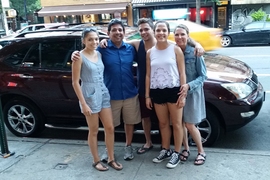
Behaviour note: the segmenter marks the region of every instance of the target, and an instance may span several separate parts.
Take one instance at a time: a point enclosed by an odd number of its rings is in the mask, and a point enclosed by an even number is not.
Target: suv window
[[[8,65],[15,67],[28,68],[34,68],[57,69],[71,69],[71,60],[70,58],[73,51],[76,50],[75,45],[75,39],[70,39],[72,40],[67,40],[61,41],[57,40],[51,41],[47,41],[28,46],[16,52],[5,59],[4,62]]]
[[[48,42],[42,43],[41,48],[41,66],[44,68],[69,68],[71,67],[69,63],[68,63],[70,60],[71,54],[75,49],[75,40],[71,41],[64,40],[66,41],[54,42]]]
[[[20,67],[22,64],[23,60],[27,53],[30,47],[26,47],[22,49],[18,51],[17,51],[13,54],[12,54],[4,60],[4,63],[10,66],[15,67]]]
[[[38,25],[40,26],[35,26],[35,30],[37,30],[45,28],[45,26],[43,25]]]

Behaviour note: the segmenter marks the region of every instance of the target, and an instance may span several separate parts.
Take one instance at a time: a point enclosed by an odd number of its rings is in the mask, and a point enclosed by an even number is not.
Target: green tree
[[[255,11],[255,12],[251,14],[251,16],[254,22],[255,21],[259,21],[263,20],[266,16],[266,13],[260,9],[261,10]]]
[[[40,0],[9,0],[10,2],[10,4],[11,8],[17,10],[18,16],[25,17],[26,17],[25,6],[26,3],[27,14],[32,14],[36,11],[40,9],[41,9],[41,4]]]

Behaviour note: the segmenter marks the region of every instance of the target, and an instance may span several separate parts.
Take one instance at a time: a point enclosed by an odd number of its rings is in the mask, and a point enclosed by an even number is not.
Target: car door
[[[22,78],[24,85],[28,88],[25,88],[25,93],[35,101],[48,119],[48,123],[52,119],[57,119],[61,124],[65,121],[72,120],[73,114],[81,115],[76,96],[72,87],[71,76],[71,65],[67,66],[67,59],[70,59],[70,55],[74,50],[75,44],[75,40],[66,38],[65,39],[57,38],[49,39],[48,38],[40,42],[33,45],[30,49],[21,66],[18,71],[18,74],[21,74],[25,78]],[[66,91],[72,91],[67,95]]]
[[[266,37],[262,35],[262,31],[264,23],[262,22],[255,22],[247,25],[242,28],[243,32],[237,34],[237,38],[235,39],[238,39],[236,43],[239,44],[249,44],[258,43],[262,43]]]

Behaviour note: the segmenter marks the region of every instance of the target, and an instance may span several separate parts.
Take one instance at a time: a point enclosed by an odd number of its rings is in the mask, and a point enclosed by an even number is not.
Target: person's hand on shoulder
[[[202,47],[200,43],[195,43],[195,48],[194,55],[197,56],[202,56],[205,52],[204,48]]]
[[[102,48],[106,48],[108,44],[107,43],[108,40],[106,39],[104,39],[100,41],[99,46]]]
[[[76,51],[73,52],[71,56],[71,59],[74,63],[74,61],[78,61],[80,58],[80,52],[76,50]]]

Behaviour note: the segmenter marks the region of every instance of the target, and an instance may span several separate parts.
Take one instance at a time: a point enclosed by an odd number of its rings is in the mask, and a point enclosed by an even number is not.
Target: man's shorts
[[[146,107],[146,101],[145,97],[139,96],[140,106],[141,114],[141,118],[147,118],[151,116],[152,111]]]
[[[153,102],[157,104],[174,103],[176,103],[179,97],[178,92],[179,94],[180,88],[181,87],[175,87],[173,88],[156,89],[150,89],[150,95],[152,99],[152,103]]]
[[[135,97],[123,100],[111,100],[111,108],[112,110],[114,127],[119,126],[121,123],[121,114],[122,112],[122,117],[125,124],[129,124],[132,125],[140,123],[141,121],[140,105],[139,102],[138,95],[135,96]]]

